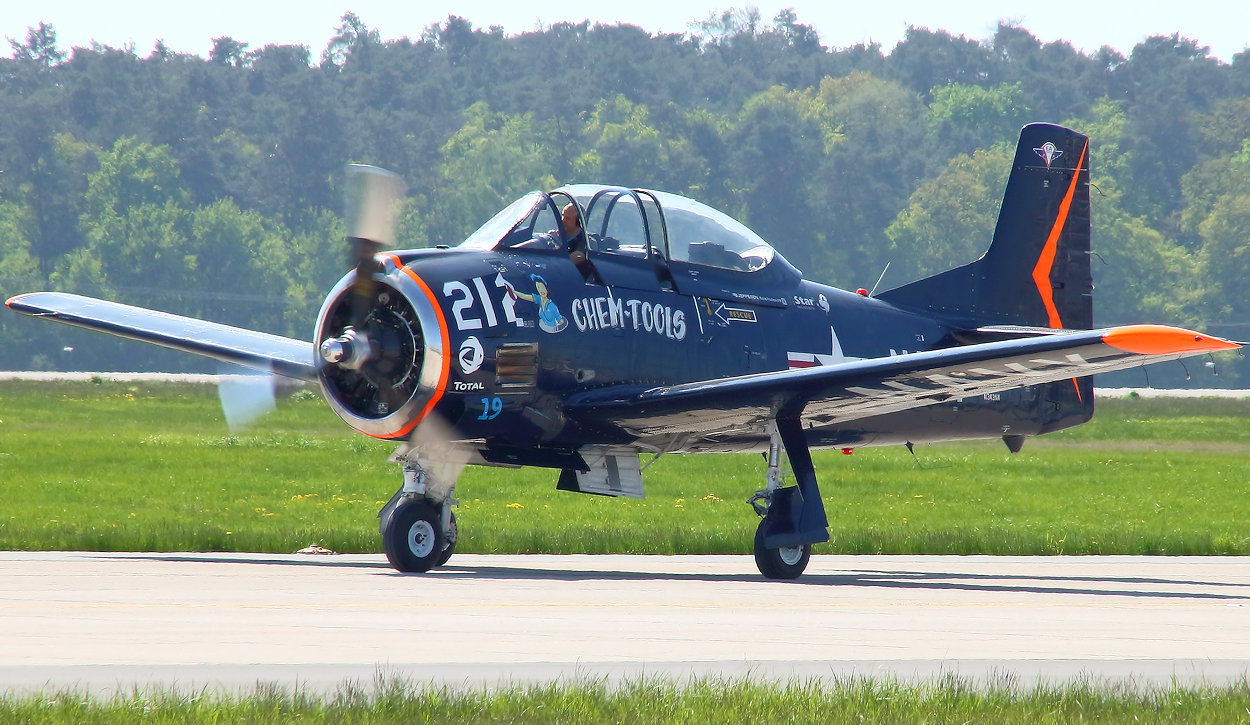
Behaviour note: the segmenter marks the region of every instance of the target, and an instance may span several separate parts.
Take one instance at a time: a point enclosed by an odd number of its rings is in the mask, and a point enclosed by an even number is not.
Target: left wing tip
[[[1132,325],[1112,328],[1103,334],[1103,342],[1118,349],[1135,354],[1154,355],[1181,354],[1186,353],[1197,354],[1236,349],[1242,346],[1238,343],[1202,333],[1163,325]]]

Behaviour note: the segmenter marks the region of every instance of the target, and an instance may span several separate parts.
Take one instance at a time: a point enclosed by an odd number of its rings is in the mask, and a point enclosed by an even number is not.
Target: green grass
[[[1250,685],[1149,688],[1141,689],[1081,683],[1023,689],[1003,684],[980,688],[954,677],[930,684],[911,686],[891,681],[859,679],[829,684],[814,681],[779,683],[739,680],[704,679],[681,684],[665,679],[644,679],[613,687],[594,681],[473,690],[417,686],[400,682],[383,683],[372,690],[344,686],[335,696],[319,697],[265,686],[246,696],[179,695],[171,692],[135,693],[102,701],[71,693],[0,698],[0,721],[55,723],[285,723],[289,722],[430,723],[820,723],[843,722],[902,723],[1056,723],[1081,722],[1221,723],[1244,722],[1250,717]]]
[[[0,549],[265,551],[289,552],[315,542],[341,552],[379,552],[375,513],[399,484],[399,468],[384,461],[393,446],[352,433],[312,394],[281,398],[278,411],[244,434],[232,435],[226,428],[211,385],[5,382],[0,384]],[[998,441],[918,446],[914,458],[901,447],[857,450],[853,456],[818,451],[814,456],[831,524],[832,541],[816,547],[817,553],[1164,554],[1250,554],[1250,400],[1103,400],[1092,424],[1028,441],[1023,452],[1012,457]],[[758,455],[666,456],[646,471],[647,500],[612,499],[555,491],[556,471],[467,468],[458,487],[461,552],[646,553],[748,553],[757,519],[744,502],[763,483],[763,463]]]

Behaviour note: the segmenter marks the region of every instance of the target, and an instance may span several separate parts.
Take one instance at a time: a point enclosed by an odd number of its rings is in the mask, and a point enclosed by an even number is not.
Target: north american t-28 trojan
[[[688,198],[655,191],[586,184],[530,193],[510,204],[457,246],[387,252],[395,230],[388,200],[404,192],[396,176],[368,167],[356,168],[355,220],[348,228],[357,261],[323,303],[309,342],[69,294],[31,293],[7,300],[16,311],[319,383],[325,398],[345,423],[363,434],[402,443],[392,458],[402,466],[402,485],[378,515],[386,556],[400,572],[427,571],[446,562],[455,549],[454,487],[462,464],[555,468],[559,489],[612,496],[643,497],[641,455],[759,451],[767,458],[765,484],[749,501],[761,519],[754,541],[755,561],[765,578],[798,578],[808,563],[812,544],[829,540],[828,524],[809,450],[1001,437],[1014,453],[1029,437],[1084,423],[1095,409],[1091,374],[1239,347],[1236,343],[1170,326],[1136,325],[1094,330],[1092,313],[1088,137],[1053,124],[1030,124],[1021,133],[992,242],[980,260],[877,294],[850,292],[808,281],[766,242],[733,218]],[[785,481],[783,453],[794,482]]]

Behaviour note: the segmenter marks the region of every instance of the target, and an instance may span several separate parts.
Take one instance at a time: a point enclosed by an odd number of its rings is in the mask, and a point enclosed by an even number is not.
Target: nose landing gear
[[[388,561],[397,571],[422,573],[446,563],[454,553],[458,530],[452,507],[458,503],[451,495],[454,490],[454,482],[449,485],[436,485],[428,470],[418,463],[408,461],[403,464],[404,485],[379,513],[380,523],[379,527]]]

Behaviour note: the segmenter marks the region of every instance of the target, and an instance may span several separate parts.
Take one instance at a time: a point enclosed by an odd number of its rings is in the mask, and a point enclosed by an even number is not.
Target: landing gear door
[[[645,496],[638,451],[634,449],[604,446],[583,446],[579,452],[587,465],[587,471],[564,469],[557,484],[557,489],[615,497],[621,496],[641,499]]]

